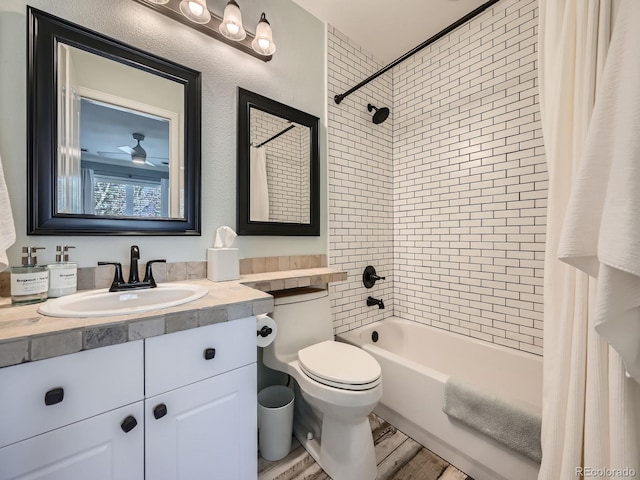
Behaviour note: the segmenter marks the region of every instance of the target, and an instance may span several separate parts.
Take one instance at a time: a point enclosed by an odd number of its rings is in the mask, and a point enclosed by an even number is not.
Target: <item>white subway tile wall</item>
[[[349,280],[330,286],[334,331],[340,333],[393,315],[393,222],[392,113],[385,123],[376,126],[371,120],[373,114],[367,111],[367,104],[371,103],[377,107],[392,107],[392,90],[391,71],[344,99],[338,106],[334,101],[333,96],[344,92],[384,66],[337,30],[328,26],[328,145],[329,265],[347,272]],[[362,275],[366,265],[373,265],[380,276],[386,276],[386,280],[377,282],[373,288],[367,289],[363,286]],[[368,295],[384,300],[385,309],[365,306]]]
[[[393,71],[394,99],[394,287],[395,315],[487,341],[542,355],[543,300],[542,295],[547,193],[547,175],[539,111],[537,61],[538,8],[536,0],[502,0],[485,12],[397,67]]]
[[[547,191],[548,182],[539,112],[537,65],[538,8],[536,0],[503,0],[335,106],[332,95],[345,91],[383,66],[334,28],[329,27],[328,41],[329,103],[329,140],[330,264],[349,271],[349,282],[332,287],[335,332],[346,331],[381,317],[361,305],[367,294],[357,277],[369,259],[382,259],[372,264],[394,279],[372,289],[391,299],[389,314],[521,350],[542,354],[542,292]],[[370,101],[387,105],[393,100],[391,118],[381,126],[372,125],[365,105]],[[384,291],[393,284],[393,292]]]

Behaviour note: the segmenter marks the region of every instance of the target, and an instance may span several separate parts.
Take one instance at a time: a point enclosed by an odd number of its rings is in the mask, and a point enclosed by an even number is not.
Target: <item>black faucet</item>
[[[130,250],[130,268],[128,284],[134,284],[139,283],[138,265],[138,261],[140,258],[139,246],[133,245]]]
[[[378,305],[379,309],[384,309],[385,307],[382,299],[376,299],[370,296],[366,300],[367,306],[371,306]]]
[[[117,292],[137,289],[156,288],[157,286],[152,273],[152,263],[166,262],[166,259],[161,259],[151,260],[146,263],[144,280],[140,282],[138,270],[138,262],[140,258],[139,246],[133,245],[130,251],[130,265],[129,280],[125,284],[123,277],[121,264],[116,262],[98,262],[98,265],[115,265],[115,271],[114,277],[109,292]]]

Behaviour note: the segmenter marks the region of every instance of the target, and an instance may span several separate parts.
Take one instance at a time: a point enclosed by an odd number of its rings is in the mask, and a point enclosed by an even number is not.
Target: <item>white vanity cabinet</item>
[[[197,479],[248,480],[257,478],[257,429],[255,316],[146,339],[77,353],[0,369],[0,480],[192,480]]]
[[[144,471],[143,442],[143,341],[138,341],[0,369],[0,479],[83,480],[90,478],[94,480],[141,480]]]
[[[190,480],[194,479],[249,480],[257,477],[257,458],[256,429],[257,421],[256,390],[257,386],[256,369],[255,318],[252,317],[148,339],[145,352],[146,366],[145,433],[146,456],[145,467],[147,479],[160,480]]]

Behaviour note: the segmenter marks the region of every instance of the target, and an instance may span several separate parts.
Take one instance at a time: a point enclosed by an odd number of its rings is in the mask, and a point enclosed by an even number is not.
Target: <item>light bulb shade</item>
[[[208,11],[206,0],[182,0],[179,5],[181,13],[192,22],[200,24],[205,24],[209,22],[211,18],[209,10]]]
[[[149,3],[160,5],[168,4],[167,3],[171,0],[144,0],[147,1]]]
[[[231,40],[238,41],[245,39],[246,35],[245,29],[243,28],[241,12],[237,3],[233,0],[229,0],[225,8],[223,19],[219,27],[219,30],[222,35]]]
[[[267,21],[265,13],[262,13],[260,20],[256,28],[255,38],[252,42],[252,46],[253,50],[260,54],[265,56],[272,55],[276,50],[276,46],[273,41],[271,28],[269,22]]]

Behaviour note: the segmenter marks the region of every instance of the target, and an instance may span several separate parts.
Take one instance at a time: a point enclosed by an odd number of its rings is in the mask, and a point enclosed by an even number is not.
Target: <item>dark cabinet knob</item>
[[[215,358],[216,351],[215,348],[208,348],[204,350],[204,354],[203,355],[205,360],[210,360],[214,358]]]
[[[50,390],[45,394],[44,401],[46,406],[54,405],[59,403],[63,401],[64,397],[64,390],[61,386]]]
[[[163,417],[167,414],[167,408],[165,404],[160,404],[155,407],[154,406],[153,412],[155,419],[159,419]]]
[[[121,429],[126,433],[127,433],[134,429],[137,425],[137,421],[132,415],[128,416],[122,421],[121,425]]]

